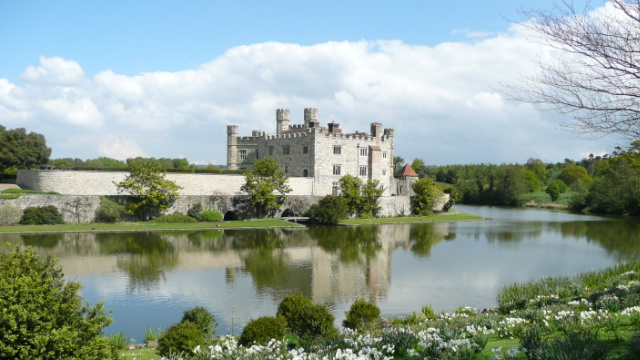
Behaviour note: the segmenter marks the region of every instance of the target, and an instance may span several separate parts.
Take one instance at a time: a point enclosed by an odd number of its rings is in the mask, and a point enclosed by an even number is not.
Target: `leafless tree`
[[[544,45],[560,51],[550,60],[539,60],[541,71],[536,75],[523,77],[521,83],[508,86],[507,95],[513,99],[542,105],[544,109],[556,110],[568,116],[572,120],[563,126],[577,133],[603,136],[614,135],[628,140],[640,138],[640,0],[609,0],[604,11],[590,12],[588,7],[577,11],[571,2],[563,1],[550,10],[532,10],[522,12],[529,20],[520,24],[532,31],[534,39]]]

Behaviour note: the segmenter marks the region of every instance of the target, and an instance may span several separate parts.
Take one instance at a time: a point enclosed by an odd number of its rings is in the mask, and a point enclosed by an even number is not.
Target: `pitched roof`
[[[413,170],[411,166],[407,163],[404,167],[397,171],[394,175],[394,177],[418,177],[418,174]]]

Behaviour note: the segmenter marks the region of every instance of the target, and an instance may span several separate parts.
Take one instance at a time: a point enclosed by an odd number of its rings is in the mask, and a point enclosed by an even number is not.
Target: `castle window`
[[[360,156],[368,156],[368,148],[364,147],[362,148],[360,148]]]
[[[303,154],[308,154],[308,145],[303,145]]]
[[[380,186],[379,186],[381,190],[382,190],[386,189],[384,188],[384,184],[380,184]]]
[[[245,150],[240,150],[239,152],[239,156],[240,160],[245,160],[247,157],[247,151]]]
[[[367,166],[360,166],[359,169],[359,175],[362,176],[367,176]]]
[[[383,153],[383,158],[386,159],[387,157],[387,153],[385,150]]]
[[[285,164],[284,167],[284,171],[285,173],[289,173],[289,165]]]
[[[333,165],[333,175],[341,175],[341,165]]]
[[[270,146],[268,149],[268,153],[271,157],[273,154],[273,146]]]
[[[333,153],[336,155],[340,155],[341,153],[341,146],[337,145],[336,144],[333,148]]]
[[[308,177],[308,171],[309,170],[305,169],[303,171],[303,177]]]
[[[283,155],[289,155],[290,151],[290,147],[287,145],[285,146],[283,146]]]
[[[385,170],[387,169],[383,169],[382,171],[382,175],[385,176],[387,171]]]

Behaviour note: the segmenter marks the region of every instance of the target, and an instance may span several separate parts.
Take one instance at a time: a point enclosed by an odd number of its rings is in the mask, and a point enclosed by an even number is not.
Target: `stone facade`
[[[313,178],[313,195],[322,196],[330,194],[336,194],[339,180],[342,176],[349,174],[361,178],[364,182],[368,179],[378,180],[384,191],[383,196],[397,195],[397,188],[393,174],[394,140],[394,130],[389,128],[383,130],[381,123],[372,123],[369,132],[342,133],[338,123],[333,122],[324,127],[320,126],[317,109],[307,108],[304,112],[304,124],[290,125],[290,111],[286,109],[276,109],[276,135],[270,135],[263,131],[254,130],[251,136],[238,136],[238,126],[232,125],[227,126],[227,164],[229,169],[252,169],[254,160],[272,156],[293,179],[302,178]]]

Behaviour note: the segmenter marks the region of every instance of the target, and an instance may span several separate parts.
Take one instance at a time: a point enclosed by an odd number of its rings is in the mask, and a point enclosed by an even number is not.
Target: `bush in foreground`
[[[182,353],[186,356],[192,353],[197,346],[205,344],[205,338],[201,329],[195,324],[189,321],[181,322],[170,326],[159,340],[158,347],[159,353],[163,356],[167,356]]]
[[[327,335],[331,335],[337,332],[333,324],[334,318],[325,306],[312,304],[311,300],[300,294],[293,294],[284,297],[278,307],[277,316],[284,318],[286,322],[290,332],[303,338],[312,338]]]
[[[346,314],[346,318],[343,322],[343,326],[350,329],[358,331],[366,330],[370,330],[377,326],[381,322],[380,313],[380,309],[374,304],[363,299],[357,299],[352,305],[350,309]]]
[[[20,224],[25,225],[47,225],[64,224],[64,220],[62,216],[56,207],[52,205],[40,207],[29,207],[25,209],[19,222]]]
[[[23,252],[18,249],[7,253],[0,253],[0,320],[0,359],[114,359],[107,338],[101,337],[102,329],[112,321],[105,313],[101,302],[94,307],[90,307],[77,292],[82,288],[78,282],[65,282],[61,269],[55,266],[55,261],[50,258],[42,260],[29,248]]]
[[[264,316],[254,320],[250,320],[245,326],[239,339],[239,345],[247,346],[255,343],[262,345],[266,345],[271,339],[275,339],[279,340],[284,338],[286,331],[286,321],[281,317],[268,317]]]
[[[194,323],[203,333],[205,339],[210,339],[215,332],[218,324],[215,318],[206,308],[202,307],[194,307],[196,308],[189,309],[184,312],[182,317],[181,322],[186,322],[188,321]]]

